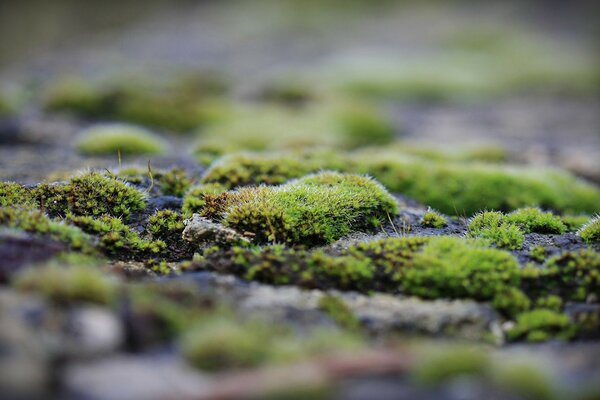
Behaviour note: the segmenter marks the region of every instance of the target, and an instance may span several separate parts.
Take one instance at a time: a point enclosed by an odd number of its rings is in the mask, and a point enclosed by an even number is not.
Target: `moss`
[[[13,206],[17,206],[23,208],[37,208],[37,203],[30,190],[17,183],[11,182],[0,182],[0,207]]]
[[[98,216],[106,214],[127,220],[132,213],[142,211],[145,207],[145,198],[144,194],[129,186],[121,180],[114,177],[109,177],[97,172],[91,172],[72,178],[67,185],[55,185],[43,184],[38,186],[33,192],[41,206],[45,210],[51,215],[59,215],[63,216],[67,214]]]
[[[578,236],[580,236],[585,242],[590,243],[600,242],[600,216],[596,216],[590,220],[577,231]]]
[[[554,339],[569,340],[575,333],[575,327],[571,324],[568,316],[548,309],[537,309],[517,315],[515,326],[507,332],[507,338],[511,341],[523,339],[532,342],[539,342]]]
[[[530,207],[528,208],[522,208],[509,213],[506,217],[507,222],[517,225],[522,230],[527,233],[560,234],[564,233],[567,229],[559,217],[548,212],[544,212],[539,209]]]
[[[281,186],[271,187],[244,188],[227,194],[227,205],[224,211],[223,224],[240,232],[249,232],[257,243],[275,242],[313,245],[330,243],[354,231],[369,231],[379,226],[390,215],[395,215],[398,211],[395,199],[377,182],[367,177],[329,172],[324,172],[314,175],[309,175]]]
[[[339,299],[338,297],[327,295],[319,299],[318,306],[321,310],[328,314],[331,319],[341,326],[347,329],[354,330],[358,329],[360,326],[360,322],[343,300]]]
[[[51,219],[41,212],[36,210],[25,210],[17,208],[5,207],[0,207],[0,226],[9,228],[22,230],[33,234],[46,236],[52,239],[66,244],[72,250],[86,251],[91,251],[91,241],[89,236],[85,234],[79,229]]]
[[[494,385],[504,392],[508,392],[514,394],[519,398],[531,400],[548,400],[555,399],[556,397],[552,382],[540,366],[536,365],[531,365],[516,361],[518,362],[499,362],[493,369],[491,378]]]
[[[436,212],[432,210],[428,210],[423,216],[420,222],[421,226],[440,229],[440,228],[447,227],[448,223],[445,217]]]
[[[536,300],[535,307],[538,308],[548,309],[559,313],[562,309],[563,303],[562,299],[558,296],[554,295],[550,295],[541,297]]]
[[[124,121],[179,132],[186,132],[194,129],[201,125],[219,118],[223,107],[216,101],[211,99],[216,95],[212,90],[206,92],[202,90],[191,90],[187,87],[188,83],[179,86],[176,81],[171,87],[159,88],[151,84],[129,82],[125,84],[105,84],[101,88],[84,81],[76,79],[69,79],[58,83],[49,89],[44,100],[44,105],[47,111],[56,112],[69,112],[84,118]]]
[[[469,348],[461,346],[455,346],[442,350],[432,351],[428,354],[424,354],[412,369],[411,372],[412,379],[417,383],[424,386],[429,387],[442,384],[461,376],[482,377],[486,374],[490,367],[490,359],[484,352],[474,348]]]
[[[62,304],[70,304],[76,302],[88,302],[100,304],[110,304],[116,297],[116,284],[96,268],[83,266],[63,266],[51,264],[50,265],[27,269],[14,279],[13,285],[21,290],[39,294],[55,302]]]
[[[192,184],[192,180],[188,176],[184,169],[174,168],[166,170],[156,170],[150,167],[143,168],[135,167],[119,169],[115,174],[118,178],[141,188],[153,195],[161,195],[183,197]]]
[[[530,249],[529,256],[530,258],[538,262],[543,263],[546,258],[546,248],[543,246],[536,246]]]
[[[182,239],[182,234],[185,227],[184,221],[186,217],[180,213],[170,210],[161,210],[156,212],[149,217],[147,224],[146,229],[154,241],[158,241],[166,243],[167,248],[163,255],[172,260],[177,260],[185,258],[191,258],[197,248],[196,246]]]
[[[80,216],[68,215],[67,220],[71,223],[79,227],[85,232],[99,236],[99,246],[106,254],[123,259],[131,258],[138,259],[143,259],[158,256],[166,249],[166,244],[160,240],[152,241],[143,239],[129,227],[123,223],[120,219],[106,215],[95,218],[88,216]]]
[[[192,184],[192,182],[188,177],[186,173],[183,169],[173,168],[160,176],[159,183],[160,188],[163,194],[166,195],[179,197],[183,197]]]
[[[470,215],[485,209],[511,211],[520,207],[533,206],[564,212],[597,212],[600,201],[600,191],[595,187],[579,180],[569,173],[557,170],[542,170],[526,167],[507,166],[468,162],[434,162],[425,158],[407,155],[390,149],[372,148],[344,154],[328,152],[303,153],[285,152],[245,158],[242,164],[237,157],[225,158],[217,163],[219,174],[207,174],[207,182],[219,181],[228,182],[228,173],[236,177],[230,187],[247,184],[270,183],[270,169],[275,168],[277,182],[296,177],[308,170],[312,172],[325,169],[368,174],[379,180],[391,191],[404,194],[444,213],[455,215]],[[259,166],[271,157],[275,158],[267,168]],[[290,165],[290,168],[278,169],[280,165]]]
[[[491,303],[495,310],[499,311],[503,315],[509,318],[513,318],[519,314],[530,309],[531,306],[531,302],[527,296],[520,290],[514,287],[507,287],[501,291],[493,298]]]
[[[195,186],[188,190],[183,200],[183,206],[182,208],[183,212],[187,214],[198,213],[204,216],[215,215],[221,207],[213,202],[219,197],[217,196],[227,191],[225,187],[217,183],[209,183]]]
[[[506,221],[505,217],[501,212],[487,211],[478,214],[471,219],[468,228],[468,235],[472,237],[484,239],[497,246],[514,250],[522,247],[524,239],[524,234],[517,226]]]
[[[132,125],[117,123],[103,124],[95,124],[81,132],[76,145],[80,152],[87,155],[109,155],[116,156],[117,154],[128,155],[154,155],[164,153],[166,146],[162,139],[146,129]]]
[[[344,107],[338,112],[337,119],[345,138],[344,140],[346,147],[352,148],[356,148],[367,145],[377,145],[390,143],[394,137],[395,130],[390,121],[374,109],[363,104],[351,104]]]
[[[576,252],[565,252],[558,256],[549,259],[541,275],[542,281],[550,290],[556,290],[558,295],[562,298],[577,301],[584,301],[590,296],[596,299],[600,299],[600,254],[590,249],[584,249]]]
[[[567,227],[567,232],[576,232],[582,226],[589,221],[590,217],[589,215],[578,215],[569,214],[561,216],[562,223]]]
[[[181,350],[185,357],[197,368],[211,371],[256,366],[268,360],[270,343],[266,339],[272,336],[263,326],[246,323],[238,323],[225,319],[200,323],[185,334],[181,341]]]

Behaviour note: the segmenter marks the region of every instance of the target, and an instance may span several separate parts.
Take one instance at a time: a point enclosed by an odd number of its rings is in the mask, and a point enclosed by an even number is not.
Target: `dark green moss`
[[[67,220],[71,223],[79,227],[84,231],[99,237],[99,247],[108,255],[122,259],[145,259],[158,256],[165,251],[166,244],[158,239],[154,241],[142,239],[139,234],[123,223],[120,219],[106,215],[95,218],[88,216],[82,216],[68,215]]]
[[[25,210],[17,208],[5,207],[0,207],[0,226],[20,230],[34,234],[46,236],[52,239],[66,244],[71,250],[86,251],[92,251],[91,238],[79,229],[51,219],[41,212],[36,210]]]
[[[52,215],[64,216],[69,213],[77,215],[90,216],[110,215],[128,220],[132,213],[142,211],[145,207],[145,194],[129,186],[121,180],[114,177],[104,175],[97,172],[91,172],[86,174],[72,178],[67,185],[55,184],[41,184],[33,192],[42,209]]]
[[[8,206],[26,208],[37,208],[38,205],[31,191],[20,184],[12,182],[0,182],[0,207],[4,207]]]
[[[523,313],[517,316],[515,326],[507,332],[507,338],[511,341],[520,340],[524,339],[530,342],[540,342],[555,339],[567,340],[573,337],[576,331],[575,326],[571,324],[568,316],[548,309],[536,309],[531,311]]]
[[[173,260],[179,260],[185,258],[191,258],[197,248],[192,244],[182,239],[182,233],[185,226],[184,221],[186,217],[180,213],[170,210],[156,211],[153,215],[149,217],[146,228],[154,240],[166,243],[167,247],[164,256]]]

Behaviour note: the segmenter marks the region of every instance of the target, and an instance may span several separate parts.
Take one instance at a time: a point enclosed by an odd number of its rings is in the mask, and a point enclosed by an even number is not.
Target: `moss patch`
[[[435,228],[439,229],[445,227],[449,224],[448,223],[445,217],[438,213],[432,210],[428,210],[423,216],[420,222],[421,226],[426,227]]]
[[[86,129],[81,132],[76,145],[78,150],[82,153],[88,155],[110,155],[114,156],[118,154],[127,155],[153,155],[160,154],[165,152],[166,145],[160,137],[145,129],[132,125],[111,123],[113,124],[100,124],[94,125]]]
[[[597,216],[591,219],[576,232],[585,242],[590,243],[600,242],[600,217]]]
[[[20,184],[12,182],[0,182],[0,207],[13,206],[17,206],[23,208],[37,208],[38,205],[31,191]]]
[[[565,340],[570,339],[575,333],[574,326],[571,324],[568,316],[548,309],[538,309],[523,313],[517,316],[516,325],[507,332],[508,339],[512,341],[523,339],[532,342],[539,342],[548,340],[553,338]]]

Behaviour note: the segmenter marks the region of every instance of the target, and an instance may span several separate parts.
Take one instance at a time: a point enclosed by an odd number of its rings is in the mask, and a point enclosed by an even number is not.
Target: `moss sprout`
[[[41,206],[45,210],[51,215],[59,215],[63,216],[67,214],[99,216],[106,214],[127,220],[132,213],[139,212],[145,208],[145,195],[137,190],[129,186],[121,180],[111,176],[106,176],[97,172],[91,172],[72,178],[67,185],[55,184],[41,184],[33,191]]]
[[[80,152],[87,155],[110,155],[114,156],[118,154],[127,155],[154,155],[164,153],[166,148],[166,143],[159,137],[148,130],[134,125],[119,123],[104,123],[90,126],[81,132],[76,145]]]
[[[578,236],[580,236],[585,242],[590,243],[600,242],[600,216],[595,216],[597,217],[592,218],[577,231]]]
[[[116,285],[112,280],[95,268],[84,266],[65,266],[50,264],[45,266],[27,269],[15,278],[13,285],[21,290],[39,294],[59,304],[70,304],[74,302],[88,302],[100,304],[110,304],[116,297]]]
[[[512,341],[523,339],[532,342],[540,342],[555,339],[567,340],[573,337],[575,333],[575,327],[571,323],[568,316],[548,309],[537,309],[517,315],[515,326],[507,332],[508,339]]]
[[[240,232],[249,232],[257,243],[274,242],[314,245],[332,242],[354,231],[371,230],[381,225],[387,216],[396,214],[398,210],[396,200],[377,182],[364,176],[324,172],[314,175],[309,175],[281,186],[271,187],[242,188],[237,191],[227,193],[223,219],[223,224]]]
[[[449,224],[448,223],[445,217],[433,210],[428,210],[423,216],[420,222],[421,226],[439,229],[445,227]]]

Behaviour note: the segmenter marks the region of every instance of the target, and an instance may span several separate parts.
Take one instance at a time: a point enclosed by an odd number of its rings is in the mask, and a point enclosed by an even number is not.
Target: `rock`
[[[211,221],[209,219],[202,217],[197,214],[193,214],[192,218],[184,221],[185,225],[182,235],[183,239],[191,243],[197,244],[201,247],[208,243],[220,245],[231,245],[245,243],[251,243],[248,239],[232,229]]]
[[[114,314],[103,308],[89,306],[91,307],[80,308],[73,311],[68,315],[66,334],[67,332],[65,347],[73,358],[80,358],[100,356],[116,351],[124,342],[124,330],[119,320]]]
[[[117,400],[174,399],[197,398],[208,390],[208,382],[206,377],[185,364],[180,359],[173,357],[131,356],[120,355],[90,363],[75,363],[68,366],[65,370],[64,386],[67,398],[79,398],[99,400],[106,399]]]

